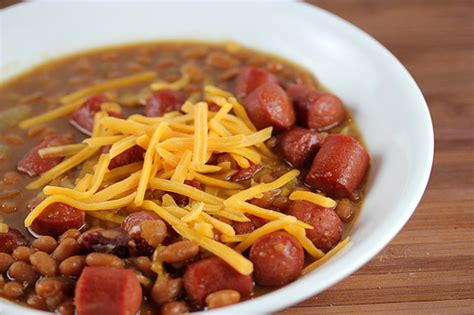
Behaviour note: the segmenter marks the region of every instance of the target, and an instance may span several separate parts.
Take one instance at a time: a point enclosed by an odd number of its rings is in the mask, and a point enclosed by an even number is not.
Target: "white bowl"
[[[375,40],[349,23],[321,9],[301,3],[185,3],[181,2],[165,3],[130,2],[126,3],[66,3],[42,2],[16,5],[0,12],[2,30],[0,43],[1,79],[7,78],[49,58],[94,47],[145,40],[170,39],[234,40],[250,47],[280,55],[303,65],[318,77],[323,84],[340,97],[353,113],[365,139],[372,158],[372,163],[367,196],[360,216],[351,235],[351,243],[323,266],[287,286],[260,297],[211,313],[239,314],[268,313],[287,307],[322,291],[351,274],[367,262],[386,246],[408,220],[421,198],[429,178],[433,155],[433,133],[430,115],[422,94],[412,77],[394,56]],[[30,310],[0,300],[0,307],[12,314],[33,314]]]

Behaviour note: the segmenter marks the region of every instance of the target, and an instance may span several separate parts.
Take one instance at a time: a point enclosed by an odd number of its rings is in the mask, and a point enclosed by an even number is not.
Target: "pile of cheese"
[[[182,105],[181,112],[171,112],[159,117],[147,117],[136,114],[124,119],[109,117],[104,109],[112,107],[120,108],[118,104],[106,102],[95,116],[92,136],[81,143],[42,149],[40,156],[65,156],[64,160],[28,185],[28,189],[43,188],[43,192],[47,197],[25,218],[25,227],[30,226],[35,219],[49,205],[60,202],[85,211],[92,216],[120,224],[124,218],[115,210],[129,206],[154,212],[169,224],[184,238],[195,242],[205,249],[220,257],[239,272],[246,275],[253,272],[252,262],[242,255],[259,237],[277,230],[285,230],[299,241],[308,254],[319,260],[324,254],[305,235],[305,229],[312,229],[310,225],[282,213],[262,208],[248,202],[251,198],[261,198],[263,193],[278,189],[293,181],[299,174],[299,170],[293,169],[272,182],[245,187],[228,179],[233,171],[230,162],[207,164],[213,153],[228,153],[241,168],[247,168],[252,164],[267,164],[278,159],[264,144],[271,137],[272,129],[268,128],[257,131],[247,115],[245,109],[232,94],[212,86],[205,86],[203,100],[194,102],[189,100]],[[117,84],[103,83],[65,97],[63,106],[56,110],[23,122],[21,126],[26,128],[67,114],[79,106],[86,96],[112,88],[117,88]],[[145,149],[144,160],[108,170],[111,159],[137,145]],[[236,235],[231,221],[242,222],[250,221],[245,214],[251,214],[271,221],[248,234]],[[288,197],[292,200],[307,200],[325,207],[334,207],[337,203],[326,197],[310,192],[295,191]],[[48,185],[53,179],[58,178],[79,165],[81,170],[73,188]],[[157,190],[184,195],[190,198],[189,206],[179,207],[170,194],[164,194],[161,200],[147,199],[147,191]],[[186,78],[170,84],[160,82],[152,84],[151,89],[171,88],[178,89],[187,83]],[[133,83],[149,80],[155,77],[148,73],[132,77]],[[204,191],[186,184],[184,180],[197,180],[205,186]],[[209,111],[208,106],[211,102],[219,106],[219,111]],[[130,77],[116,81],[130,83]],[[107,153],[102,153],[104,147],[110,147]],[[219,231],[216,239],[214,231]]]

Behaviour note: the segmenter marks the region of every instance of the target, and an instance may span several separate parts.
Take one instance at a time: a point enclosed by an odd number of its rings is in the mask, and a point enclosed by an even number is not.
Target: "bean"
[[[10,133],[3,135],[3,138],[6,144],[13,145],[19,145],[24,144],[25,140],[19,135],[11,133]]]
[[[134,264],[137,268],[137,269],[146,274],[147,273],[149,273],[151,269],[151,261],[148,257],[144,256],[139,256],[141,257],[137,257],[133,260]]]
[[[192,47],[186,48],[181,51],[181,55],[185,60],[192,59],[196,59],[204,57],[208,52],[209,48],[204,46],[196,46]]]
[[[346,222],[350,221],[350,220],[356,209],[356,207],[354,203],[348,199],[344,198],[339,201],[335,210],[338,215],[342,220]]]
[[[90,266],[99,266],[108,267],[119,268],[123,268],[125,265],[124,261],[122,260],[117,256],[111,254],[99,253],[91,253],[86,256],[86,264]]]
[[[17,206],[15,202],[13,201],[4,201],[0,203],[0,212],[1,212],[5,214],[9,214],[13,213],[17,211]]]
[[[15,280],[21,283],[25,282],[28,284],[34,283],[37,280],[38,276],[36,272],[33,267],[29,264],[25,262],[21,261],[16,261],[18,262],[13,263],[8,270],[8,275],[10,278]]]
[[[151,292],[151,296],[154,302],[160,305],[167,302],[171,301],[175,299],[181,295],[183,287],[183,282],[182,278],[178,278],[174,279],[170,278],[167,274],[165,276],[158,278],[152,288]]]
[[[199,253],[199,246],[195,243],[191,241],[180,241],[172,244],[166,247],[162,253],[161,257],[164,262],[170,263],[174,263],[183,261],[191,258],[195,256]]]
[[[7,271],[14,262],[15,261],[12,257],[12,256],[6,253],[0,253],[0,274],[7,272]]]
[[[74,315],[75,313],[75,308],[72,300],[67,300],[64,302],[57,308],[56,313],[60,314],[61,315]]]
[[[181,71],[189,76],[191,81],[199,83],[200,81],[201,83],[204,78],[204,74],[202,70],[195,62],[191,61],[186,63],[181,66]]]
[[[211,52],[206,58],[206,64],[217,68],[226,69],[238,66],[241,62],[239,60],[226,53],[222,52]]]
[[[82,271],[86,263],[86,257],[84,256],[71,256],[60,263],[59,268],[60,273],[67,276],[78,276]]]
[[[50,256],[45,252],[41,251],[39,251],[30,256],[30,261],[34,268],[42,275],[46,276],[51,277],[56,275],[58,271],[58,264],[55,259]]]
[[[47,253],[50,254],[54,251],[57,246],[57,242],[53,237],[49,236],[41,236],[41,237],[37,239],[32,242],[32,247]]]
[[[81,234],[79,230],[75,229],[70,229],[66,231],[61,235],[59,237],[59,242],[61,242],[66,238],[70,238],[77,239]]]
[[[276,179],[270,174],[264,174],[258,178],[258,182],[261,183],[269,183],[274,181]]]
[[[166,303],[160,308],[160,315],[179,315],[187,313],[189,313],[191,310],[187,304],[181,301],[174,301]]]
[[[34,293],[33,293],[29,295],[26,301],[27,304],[36,309],[44,310],[48,310],[48,308],[43,298],[38,295]]]
[[[206,303],[209,309],[212,309],[221,307],[234,304],[239,302],[240,300],[240,294],[238,291],[227,289],[223,290],[222,290],[214,292],[210,294],[206,297]]]
[[[13,251],[12,256],[16,259],[14,260],[20,261],[29,262],[29,258],[35,251],[35,250],[29,247],[25,246],[19,246]]]
[[[53,297],[63,293],[67,292],[69,288],[69,284],[65,281],[55,278],[45,278],[36,282],[35,288],[35,292],[41,297],[45,299]]]
[[[289,198],[282,196],[277,196],[273,201],[272,205],[278,209],[278,211],[283,212],[284,212],[288,211],[291,205],[291,200],[290,202]]]
[[[3,181],[6,185],[16,185],[19,181],[21,178],[19,174],[17,172],[13,171],[9,171],[4,174]]]
[[[254,198],[249,201],[253,204],[263,208],[269,208],[272,204],[274,200],[275,196],[273,192],[271,191],[266,191],[268,192],[264,192],[262,197],[260,198]]]
[[[80,246],[76,240],[77,239],[67,237],[59,243],[59,244],[56,248],[51,255],[56,261],[61,262],[67,258],[74,255],[78,254],[80,250]]]
[[[141,232],[141,236],[147,243],[153,247],[156,247],[161,244],[167,235],[167,228],[165,223],[161,220],[145,220],[140,224]]]
[[[20,283],[15,281],[13,281],[6,283],[3,287],[3,296],[7,297],[8,298],[15,299],[21,297],[24,293],[23,287]]]

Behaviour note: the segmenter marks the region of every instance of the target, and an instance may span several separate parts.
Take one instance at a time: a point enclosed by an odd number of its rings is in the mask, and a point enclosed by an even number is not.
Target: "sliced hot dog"
[[[295,116],[292,105],[285,91],[277,84],[273,82],[268,82],[261,85],[251,92],[245,99],[244,104],[250,119],[258,129],[261,129],[272,126],[277,130],[284,130],[290,128],[295,122]]]
[[[130,269],[120,269],[108,267],[85,267],[80,276],[76,285],[74,301],[78,315],[135,315],[139,309],[142,301],[142,289],[138,280],[134,272]]]
[[[81,132],[85,134],[90,136],[92,133],[94,121],[95,114],[101,110],[101,104],[112,101],[108,97],[102,94],[101,94],[90,97],[79,108],[72,113],[70,123],[72,125]],[[110,116],[121,117],[120,113],[112,111],[106,111]]]
[[[245,67],[240,70],[239,74],[235,80],[234,93],[239,99],[243,99],[254,90],[261,85],[265,83],[270,82],[277,84],[279,83],[277,77],[271,73],[267,71],[253,67]]]
[[[307,229],[306,232],[307,237],[313,242],[316,247],[325,252],[329,251],[341,241],[342,235],[342,221],[334,210],[326,208],[324,208],[307,201],[295,201],[291,207],[287,214],[294,216],[298,219],[313,226],[313,229]]]
[[[143,154],[144,156],[145,151],[144,149],[137,145],[128,149],[111,159],[111,160],[108,167],[110,170],[115,168],[136,162],[142,161],[144,159]]]
[[[204,306],[207,295],[216,291],[227,289],[237,290],[241,295],[242,299],[248,297],[252,294],[253,287],[251,275],[242,275],[225,262],[219,258],[214,256],[200,260],[189,265],[187,267],[183,277],[185,290],[189,301],[200,307]]]
[[[14,249],[20,246],[27,246],[29,243],[26,239],[22,233],[15,229],[11,228],[9,228],[7,232],[1,232],[0,235],[0,252],[7,253],[12,253]]]
[[[257,284],[265,286],[273,286],[284,285],[293,281],[300,276],[304,265],[304,252],[302,247],[294,237],[283,231],[278,231],[260,237],[252,246],[250,251],[249,258],[254,263],[254,276]]]
[[[284,132],[280,138],[277,146],[277,150],[283,158],[296,168],[301,168],[310,163],[318,151],[324,137],[320,134],[314,131],[299,127],[295,127],[290,130]]]
[[[60,235],[69,229],[79,229],[85,224],[85,212],[62,203],[53,203],[45,208],[41,214],[33,221],[31,228],[34,232],[40,235],[49,235],[55,237]]]
[[[144,110],[146,116],[154,117],[157,116],[161,116],[166,113],[174,111],[180,111],[181,107],[184,102],[186,97],[183,93],[169,89],[163,89],[154,92],[146,101]]]
[[[365,176],[369,166],[369,156],[367,152],[357,140],[348,136],[337,134],[327,136],[313,161],[311,168],[305,180],[305,182],[315,189],[320,190],[335,198],[354,197],[357,189]]]
[[[63,157],[55,157],[41,158],[38,152],[39,150],[44,148],[65,145],[69,143],[69,141],[62,137],[55,135],[50,135],[46,137],[38,144],[29,151],[18,164],[17,168],[18,170],[27,174],[30,176],[36,176],[50,169],[60,163],[63,159]]]
[[[336,96],[330,93],[325,92],[321,92],[309,87],[301,85],[292,85],[287,88],[287,92],[295,107],[297,117],[300,124],[310,129],[318,131],[328,130],[329,129],[336,126],[344,120],[346,116],[346,112],[341,100]]]

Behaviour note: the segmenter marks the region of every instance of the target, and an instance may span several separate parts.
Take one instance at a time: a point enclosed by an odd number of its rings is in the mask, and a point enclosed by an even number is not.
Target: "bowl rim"
[[[208,311],[205,314],[237,314],[242,312],[242,308],[247,309],[255,309],[259,305],[265,305],[265,313],[273,312],[291,306],[327,289],[356,271],[377,255],[400,231],[412,215],[420,201],[427,186],[432,168],[434,152],[434,138],[433,125],[428,106],[418,85],[408,71],[390,51],[374,38],[356,26],[340,17],[328,11],[311,4],[300,2],[284,2],[288,5],[295,6],[305,10],[332,20],[350,30],[358,40],[375,49],[394,65],[407,82],[411,85],[417,99],[417,106],[422,106],[417,110],[421,110],[428,128],[423,131],[428,148],[423,153],[425,163],[415,191],[412,192],[409,202],[398,220],[387,233],[383,235],[375,241],[372,247],[368,248],[362,256],[344,269],[330,275],[328,280],[316,290],[307,290],[311,285],[311,273],[287,285],[261,296],[225,308]],[[26,311],[30,314],[35,313],[45,313],[17,304],[0,297],[0,305],[14,305],[12,309]],[[6,12],[10,13],[20,8],[33,5],[35,2],[23,2],[0,10],[0,17]],[[133,1],[124,1],[129,5],[133,5]],[[349,245],[340,252],[349,250]],[[213,5],[220,5],[226,3],[213,3]],[[202,4],[211,3],[203,0]],[[33,64],[30,68],[37,66],[39,64]],[[299,294],[288,294],[292,292],[298,292]],[[23,73],[23,70],[13,75]],[[339,255],[339,252],[331,260]],[[251,312],[256,314],[261,312]],[[129,44],[129,41],[123,43]]]

